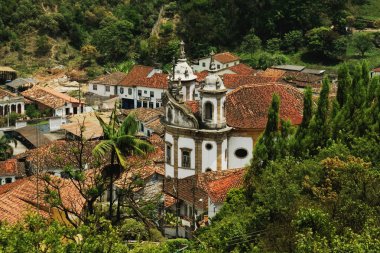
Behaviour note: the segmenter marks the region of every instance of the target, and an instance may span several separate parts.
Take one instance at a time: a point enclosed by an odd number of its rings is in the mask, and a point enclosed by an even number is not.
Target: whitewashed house
[[[215,64],[216,72],[227,69],[234,66],[239,64],[240,62],[240,58],[233,54],[229,52],[222,52],[224,53],[219,53],[214,55],[213,60]],[[191,66],[194,72],[201,72],[205,70],[208,70],[211,62],[211,56],[207,56],[198,60],[198,64],[193,65]]]
[[[108,97],[113,96],[117,96],[120,82],[127,76],[127,74],[120,72],[113,72],[113,73],[101,76],[89,82],[89,92],[96,94],[100,96]]]
[[[13,113],[24,114],[24,107],[25,107],[24,103],[24,99],[23,97],[10,92],[6,90],[0,88],[0,117],[2,117],[6,116],[10,113],[15,112]]]

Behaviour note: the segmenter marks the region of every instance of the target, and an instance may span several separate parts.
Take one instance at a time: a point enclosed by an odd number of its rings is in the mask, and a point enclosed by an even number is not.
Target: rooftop
[[[273,94],[278,94],[280,97],[280,110],[279,115],[281,119],[290,120],[292,124],[297,125],[301,123],[303,110],[303,94],[293,86],[276,83],[267,83],[269,84],[257,85],[248,85],[242,86],[229,93],[226,98],[226,113],[227,125],[234,128],[253,129],[264,129],[266,125],[269,108],[271,104]]]
[[[5,161],[0,161],[0,176],[12,176],[21,177],[26,176],[24,164],[19,162],[15,159],[9,159]]]
[[[257,76],[272,78],[272,81],[277,81],[281,79],[286,72],[285,70],[275,69],[271,68],[267,68],[266,70],[257,74]]]
[[[93,84],[97,84],[112,85],[119,85],[119,84],[123,79],[127,77],[127,74],[122,72],[114,72],[109,74],[101,76],[92,81]]]
[[[229,67],[230,70],[239,75],[252,75],[257,72],[256,70],[247,65],[243,63],[240,63],[231,67]]]
[[[79,105],[79,100],[76,99],[65,94],[61,93],[49,88],[45,87],[38,86],[34,86],[34,87],[23,92],[21,94],[28,99],[39,103],[51,108],[55,109],[61,107],[65,105],[65,103],[78,103]]]
[[[250,75],[229,74],[224,74],[223,77],[223,81],[226,88],[231,89],[235,89],[241,86],[249,84],[257,84],[268,83],[272,82],[273,78],[269,77],[258,76]]]
[[[243,169],[239,169],[241,170],[236,170],[236,172],[227,176],[215,180],[208,184],[208,193],[210,198],[213,203],[220,203],[224,202],[226,198],[229,191],[233,188],[240,188],[242,185],[243,187],[245,170]]]
[[[277,66],[272,66],[273,69],[278,69],[290,71],[301,71],[306,68],[304,67],[306,66],[292,65],[275,65]]]
[[[240,60],[241,59],[237,56],[229,52],[222,52],[224,53],[219,53],[214,55],[214,59],[219,62],[223,63],[223,64],[231,62]]]
[[[154,68],[153,67],[140,65],[135,65],[130,71],[127,75],[120,83],[120,85],[125,86],[133,86],[136,80],[147,77],[152,70],[153,72]]]

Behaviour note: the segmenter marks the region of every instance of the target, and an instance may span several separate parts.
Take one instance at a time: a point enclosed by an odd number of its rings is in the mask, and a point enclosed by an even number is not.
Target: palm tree
[[[143,156],[149,152],[153,151],[153,147],[147,142],[138,138],[135,136],[138,130],[138,123],[135,118],[134,114],[130,114],[125,118],[123,122],[119,122],[117,115],[117,103],[115,106],[111,114],[109,124],[106,124],[102,118],[98,115],[96,116],[103,130],[103,139],[93,150],[93,155],[97,157],[105,157],[110,154],[111,165],[105,167],[107,171],[105,171],[106,176],[110,178],[109,191],[110,191],[109,210],[109,217],[112,218],[113,190],[113,183],[114,175],[118,176],[123,169],[125,170],[127,166],[126,157],[133,155],[139,155]]]
[[[13,154],[13,148],[10,144],[10,143],[14,143],[16,147],[17,143],[16,140],[13,139],[4,135],[0,137],[0,160],[3,161],[9,159]]]

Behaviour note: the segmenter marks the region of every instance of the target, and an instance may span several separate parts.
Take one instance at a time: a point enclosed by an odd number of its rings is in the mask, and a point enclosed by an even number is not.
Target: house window
[[[93,84],[93,90],[97,90],[97,85],[95,84]]]
[[[149,108],[154,108],[154,103],[153,102],[149,102]]]
[[[204,62],[202,62],[202,67],[206,67],[206,63]]]
[[[211,102],[206,102],[205,104],[204,115],[204,119],[210,121],[213,119],[213,106]]]
[[[110,92],[110,86],[106,85],[108,86],[105,86],[105,88],[106,92]]]
[[[12,178],[6,178],[5,182],[6,184],[11,183],[12,183]]]
[[[220,64],[217,64],[217,69],[220,69]]]
[[[128,90],[128,94],[131,95],[132,95],[132,88],[129,88]]]
[[[147,94],[147,90],[144,90],[144,94]]]
[[[140,90],[138,90],[138,96],[142,96],[142,91]]]
[[[188,209],[187,211],[188,207],[185,203],[184,205],[184,216],[187,216],[188,214]]]
[[[226,64],[227,69],[229,66],[229,64]]]
[[[171,164],[171,144],[166,144],[166,162],[167,164]]]
[[[182,149],[182,167],[185,168],[190,168],[191,166],[191,156],[190,158],[191,150],[189,149]]]
[[[241,159],[244,159],[246,156],[247,158],[248,152],[247,150],[243,148],[240,148],[235,151],[235,156]]]
[[[141,124],[141,129],[140,127],[142,133],[143,131],[144,133],[144,126],[145,125]]]
[[[154,92],[152,91],[150,91],[150,97],[153,98],[154,98]]]
[[[140,108],[141,106],[141,101],[137,101],[137,108]]]
[[[147,130],[147,136],[150,137],[151,135],[151,134],[150,130]]]
[[[158,103],[156,103],[156,108],[160,107],[160,104]]]
[[[120,89],[120,94],[123,94],[124,92],[124,88],[122,86]]]

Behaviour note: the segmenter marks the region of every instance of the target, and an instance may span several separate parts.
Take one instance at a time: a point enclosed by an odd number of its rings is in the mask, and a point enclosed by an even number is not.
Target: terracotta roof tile
[[[275,69],[271,68],[267,68],[265,71],[258,73],[257,72],[257,76],[266,77],[272,78],[272,81],[277,81],[283,77],[285,75],[286,71],[284,70]]]
[[[120,83],[120,85],[127,86],[133,86],[135,81],[141,78],[144,78],[148,76],[148,75],[154,68],[149,66],[135,65],[127,75]]]
[[[167,89],[168,87],[168,75],[166,74],[160,73],[156,73],[150,77],[146,77],[138,79],[134,82],[131,82],[133,86],[138,86],[150,88]]]
[[[16,97],[17,95],[8,91],[4,89],[0,88],[0,99],[2,99],[7,96],[7,97],[12,98],[12,97]]]
[[[65,105],[65,103],[79,103],[79,100],[76,99],[65,94],[55,91],[52,89],[45,87],[38,86],[34,86],[34,87],[23,92],[21,94],[28,99],[42,104],[48,107],[55,109],[61,107]]]
[[[194,114],[198,113],[200,109],[200,104],[199,102],[201,101],[185,101],[185,106]]]
[[[173,197],[177,197],[176,189],[178,185],[178,198],[185,201],[189,203],[193,203],[194,198],[195,200],[194,205],[198,208],[205,210],[207,209],[208,202],[207,199],[209,196],[208,192],[210,183],[214,181],[234,175],[236,173],[241,174],[244,169],[231,169],[227,170],[207,172],[195,175],[180,179],[178,179],[178,184],[177,183],[177,179],[166,179],[164,186],[164,192],[169,195]]]
[[[0,221],[4,221],[12,224],[22,220],[27,213],[36,212],[45,217],[51,217],[51,207],[45,200],[46,189],[49,187],[43,179],[38,180],[35,176],[27,178],[21,179],[13,183],[2,186],[0,186]],[[68,180],[63,179],[51,176],[51,183],[60,188],[62,203],[65,207],[75,212],[80,213],[83,208],[84,200],[73,184]],[[4,187],[7,190],[3,190]]]
[[[240,169],[242,170],[238,170],[234,173],[225,177],[212,181],[208,186],[208,193],[210,198],[213,203],[219,203],[224,202],[226,198],[229,191],[233,188],[238,188],[242,186],[244,181],[244,177],[245,171],[244,169]]]
[[[209,72],[207,70],[203,70],[203,71],[196,73],[197,77],[196,81],[199,82],[200,82],[204,81],[207,76],[208,76]]]
[[[248,75],[228,74],[224,74],[223,77],[223,82],[226,88],[231,89],[235,89],[241,86],[249,84],[260,84],[273,82],[273,78],[267,77]]]
[[[145,123],[154,120],[158,118],[162,115],[164,115],[164,112],[158,109],[154,108],[155,109],[151,108],[139,107],[141,108],[132,109],[122,110],[122,113],[125,115],[129,115],[127,114],[133,113],[138,121]]]
[[[146,124],[146,127],[151,129],[156,133],[159,135],[164,135],[165,131],[165,127],[164,126],[161,122],[160,118],[158,118]]]
[[[279,115],[281,119],[289,119],[292,123],[296,125],[300,124],[302,120],[303,102],[303,94],[295,88],[289,85],[274,83],[261,85],[250,85],[242,86],[231,92],[227,95],[226,102],[226,112],[227,124],[232,127],[250,129],[264,129],[267,122],[267,117],[273,94],[277,93],[280,97],[280,111]]]
[[[9,159],[5,161],[0,161],[0,176],[12,176],[21,177],[26,175],[25,172],[25,168],[23,164],[23,163],[18,162],[16,159]]]
[[[380,67],[378,67],[371,70],[374,72],[380,72]]]
[[[219,53],[214,55],[214,59],[219,62],[223,63],[227,63],[235,61],[240,60],[240,58],[233,54],[229,52],[222,52],[224,53]]]
[[[119,85],[119,84],[123,79],[127,77],[127,74],[122,72],[113,72],[113,73],[101,76],[92,81],[92,83],[96,84],[113,85]]]
[[[176,201],[175,198],[167,194],[164,194],[164,204],[165,208],[167,208],[175,204]]]
[[[311,74],[300,72],[288,71],[284,74],[283,78],[286,82],[291,83],[299,87],[304,87],[308,86],[315,87],[320,87],[321,85],[321,81],[323,80],[323,76],[319,76]]]
[[[240,63],[231,67],[229,67],[230,70],[239,75],[252,75],[257,72],[256,70],[247,65],[243,63]]]

